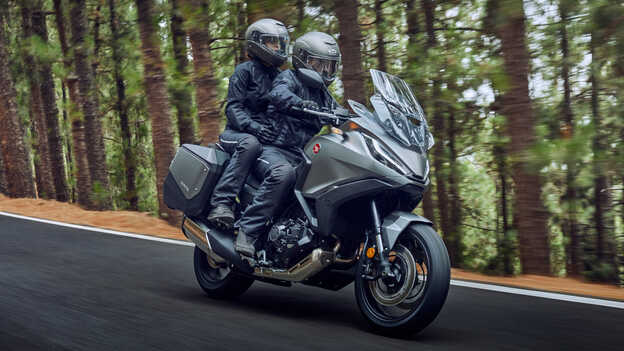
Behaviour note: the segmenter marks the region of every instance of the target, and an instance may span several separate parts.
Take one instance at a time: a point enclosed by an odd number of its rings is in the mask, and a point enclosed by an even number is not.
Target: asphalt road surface
[[[317,350],[624,350],[624,310],[612,308],[452,286],[446,304],[437,319],[421,333],[401,339],[393,339],[372,334],[359,314],[351,285],[338,292],[297,285],[285,288],[257,282],[237,301],[225,302],[208,299],[197,284],[193,272],[191,247],[104,234],[0,216],[0,350]]]

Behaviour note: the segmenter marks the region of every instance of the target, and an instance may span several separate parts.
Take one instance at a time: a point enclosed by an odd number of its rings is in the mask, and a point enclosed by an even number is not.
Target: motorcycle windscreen
[[[399,141],[404,145],[412,148],[417,147],[426,150],[430,149],[434,143],[433,137],[430,133],[424,112],[414,96],[413,93],[405,81],[397,77],[378,70],[371,69],[370,71],[375,89],[375,95],[371,97],[371,102],[375,110],[378,122],[390,135]]]

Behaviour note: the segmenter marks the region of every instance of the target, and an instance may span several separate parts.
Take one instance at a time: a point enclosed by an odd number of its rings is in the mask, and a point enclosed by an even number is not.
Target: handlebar
[[[292,107],[293,110],[302,112],[318,117],[321,124],[327,124],[338,127],[343,123],[349,120],[358,116],[350,113],[344,114],[346,115],[325,112],[296,107]]]

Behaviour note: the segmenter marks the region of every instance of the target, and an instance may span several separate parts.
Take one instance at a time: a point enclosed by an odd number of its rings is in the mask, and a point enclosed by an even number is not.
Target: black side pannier
[[[223,151],[213,144],[202,146],[190,144],[183,144],[178,150],[170,165],[168,174],[165,180],[163,194],[165,202],[169,208],[179,210],[189,216],[199,216],[206,213],[209,208],[209,201],[214,187],[229,159],[229,154]]]

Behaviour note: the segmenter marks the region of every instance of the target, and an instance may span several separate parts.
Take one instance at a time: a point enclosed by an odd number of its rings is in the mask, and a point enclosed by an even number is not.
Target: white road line
[[[616,308],[620,309],[624,309],[624,302],[594,298],[584,297],[580,296],[549,292],[540,291],[509,287],[505,286],[488,284],[452,279],[450,284],[458,286],[493,291],[505,293],[522,295],[557,300],[587,304]]]
[[[0,215],[38,222],[71,228],[102,233],[134,238],[167,243],[188,246],[195,246],[193,243],[179,240],[163,238],[146,235],[136,234],[117,231],[87,226],[66,223],[50,220],[31,217],[24,216],[0,211]]]
[[[586,304],[615,308],[620,309],[624,309],[624,302],[564,294],[547,292],[496,285],[452,279],[451,285],[505,293],[521,295]],[[178,240],[162,238],[146,235],[135,234],[74,224],[70,224],[56,221],[24,216],[0,211],[0,215],[27,220],[87,231],[96,232],[159,242],[194,247],[194,243]]]

